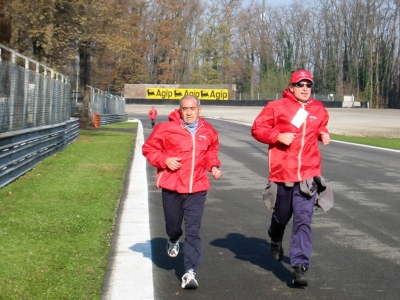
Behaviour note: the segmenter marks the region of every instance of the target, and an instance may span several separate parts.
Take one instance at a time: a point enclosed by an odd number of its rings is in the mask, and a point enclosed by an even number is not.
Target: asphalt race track
[[[333,141],[327,146],[321,146],[323,161],[323,174],[329,181],[334,191],[335,205],[327,214],[319,210],[314,213],[313,222],[314,246],[310,269],[307,273],[310,285],[305,288],[293,288],[289,283],[291,269],[288,255],[291,223],[288,227],[284,239],[285,257],[281,263],[276,263],[270,258],[267,231],[271,215],[263,205],[261,195],[267,176],[266,146],[251,138],[249,125],[217,119],[206,118],[219,131],[221,169],[224,176],[219,180],[214,180],[210,177],[212,188],[209,192],[202,227],[203,263],[196,276],[200,287],[196,290],[181,290],[180,279],[183,274],[183,255],[171,260],[165,252],[166,238],[160,190],[155,187],[155,169],[147,164],[150,224],[154,290],[154,299],[354,299],[397,299],[400,292],[400,287],[396,280],[400,264],[400,152]],[[151,133],[151,126],[147,114],[129,111],[129,117],[140,119],[143,123],[145,139]],[[156,122],[167,121],[166,116],[160,114]]]

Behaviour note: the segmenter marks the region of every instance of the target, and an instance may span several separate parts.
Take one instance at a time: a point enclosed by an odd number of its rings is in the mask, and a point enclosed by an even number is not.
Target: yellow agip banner
[[[187,95],[193,95],[197,97],[202,100],[228,100],[228,89],[179,89],[157,88],[147,88],[146,99],[164,99],[179,100],[183,97]]]

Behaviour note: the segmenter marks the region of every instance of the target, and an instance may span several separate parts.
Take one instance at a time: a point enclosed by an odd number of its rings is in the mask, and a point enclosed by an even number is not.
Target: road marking
[[[386,148],[373,146],[356,143],[340,141],[332,139],[330,140],[333,142],[347,144],[352,145],[356,145],[362,147],[370,148],[374,149],[383,150],[387,151],[400,153],[400,150]],[[245,121],[234,120],[222,117],[216,116],[205,116],[202,118],[206,118],[220,120],[233,123],[242,125],[251,126],[253,125],[253,123]]]

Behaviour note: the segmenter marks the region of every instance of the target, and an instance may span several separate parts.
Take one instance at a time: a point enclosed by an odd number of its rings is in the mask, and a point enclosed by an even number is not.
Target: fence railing
[[[252,96],[251,93],[237,93],[236,98],[236,100],[276,100],[282,98],[282,92],[278,93],[254,93]],[[334,94],[322,94],[312,93],[311,97],[318,100],[323,101],[354,101],[354,95]]]
[[[127,120],[129,118],[125,112],[125,98],[120,96],[112,95],[108,93],[92,87],[88,86],[90,89],[90,101],[89,108],[91,123],[96,127]]]
[[[71,86],[68,77],[67,77],[32,59],[18,53],[1,44],[0,45],[0,133],[5,132],[61,123],[69,120],[71,113]]]
[[[95,128],[97,128],[101,126],[103,126],[114,123],[119,122],[127,121],[128,119],[128,115],[126,114],[121,115],[113,114],[94,114],[94,118],[93,124]]]
[[[63,149],[78,138],[79,132],[79,119],[70,117],[72,109],[71,88],[70,83],[67,77],[32,59],[18,53],[0,44],[0,188],[6,185],[28,171],[45,158]]]

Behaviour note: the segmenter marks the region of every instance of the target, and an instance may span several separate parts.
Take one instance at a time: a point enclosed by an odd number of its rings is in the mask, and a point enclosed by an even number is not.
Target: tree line
[[[293,0],[290,5],[272,6],[265,0],[28,0],[0,0],[0,42],[24,55],[29,56],[69,76],[73,83],[78,76],[80,88],[88,85],[113,92],[121,92],[125,83],[173,84],[237,84],[238,92],[248,94],[281,92],[286,86],[292,71],[304,68],[312,71],[315,81],[314,92],[322,94],[353,94],[357,100],[369,102],[372,108],[400,108],[400,0]]]

